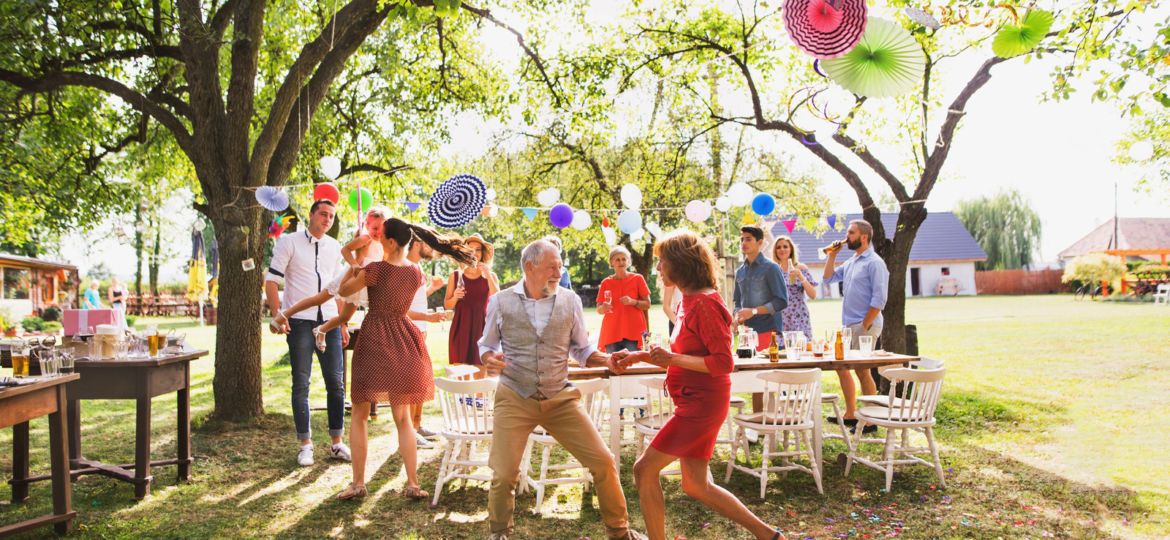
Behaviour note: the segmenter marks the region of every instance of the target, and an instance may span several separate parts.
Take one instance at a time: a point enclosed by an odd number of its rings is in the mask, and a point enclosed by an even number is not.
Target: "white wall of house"
[[[954,278],[958,284],[958,295],[976,295],[975,274],[975,267],[973,262],[941,262],[920,264],[911,263],[907,272],[905,297],[913,297],[911,276],[914,269],[918,269],[920,286],[919,296],[936,296],[939,281],[945,277]],[[818,298],[841,298],[840,289],[838,284],[826,287],[822,284],[818,289]],[[809,265],[810,272],[819,283],[824,270],[822,265]],[[949,276],[943,276],[943,268],[949,269]]]
[[[33,314],[33,307],[32,300],[18,300],[0,299],[0,310],[6,310],[15,322],[19,322],[20,320]]]

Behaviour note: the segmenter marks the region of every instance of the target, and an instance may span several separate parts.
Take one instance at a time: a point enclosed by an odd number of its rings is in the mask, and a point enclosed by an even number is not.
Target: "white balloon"
[[[623,233],[632,234],[642,229],[642,221],[641,216],[637,210],[628,209],[624,211],[619,215],[618,222],[618,227]]]
[[[1133,142],[1129,149],[1129,157],[1135,161],[1145,161],[1153,157],[1154,151],[1153,144],[1146,140]]]
[[[640,229],[630,235],[631,240],[636,240],[640,239],[644,236],[645,232],[645,230],[644,229]]]
[[[616,244],[617,240],[615,231],[611,228],[607,227],[603,227],[602,229],[606,244],[612,246]]]
[[[578,230],[584,230],[590,227],[592,222],[592,218],[588,212],[584,210],[575,210],[571,224],[571,226]]]
[[[341,164],[337,157],[331,156],[324,156],[319,160],[320,172],[325,176],[331,180],[336,179],[339,175],[341,171]]]
[[[735,183],[728,189],[728,196],[733,206],[745,206],[751,203],[753,193],[751,187],[744,183]]]
[[[661,237],[662,235],[662,231],[659,225],[655,222],[650,222],[645,225],[645,229],[656,238]]]
[[[485,196],[486,196],[486,200],[490,201],[494,201],[496,198],[496,194],[497,196],[496,190],[493,189],[495,188],[487,188]]]
[[[711,214],[711,205],[705,201],[697,200],[691,200],[686,206],[684,210],[685,216],[692,221],[698,223],[705,221]]]
[[[495,217],[498,215],[499,211],[499,207],[495,206],[491,206],[489,209],[489,217]]]
[[[726,196],[722,196],[717,198],[715,204],[715,208],[721,212],[727,212],[731,207],[731,200]]]
[[[557,188],[548,188],[548,189],[541,191],[537,196],[538,203],[542,206],[546,207],[550,207],[554,205],[559,201],[560,193]]]
[[[636,185],[630,184],[626,184],[621,188],[620,197],[624,205],[629,209],[638,210],[642,202],[642,194],[640,190]]]

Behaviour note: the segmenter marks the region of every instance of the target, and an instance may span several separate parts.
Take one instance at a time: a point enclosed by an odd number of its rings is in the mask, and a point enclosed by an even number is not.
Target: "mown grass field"
[[[918,327],[921,354],[946,360],[948,369],[938,427],[948,488],[940,489],[931,470],[920,466],[897,474],[889,494],[880,473],[860,467],[844,478],[841,465],[827,464],[824,496],[818,495],[810,477],[797,473],[769,482],[767,499],[759,500],[757,480],[734,474],[729,488],[764,519],[785,530],[790,538],[999,538],[1162,538],[1170,536],[1170,452],[1165,451],[1170,425],[1164,412],[1170,408],[1170,309],[1160,306],[1077,301],[1065,296],[911,299],[907,319]],[[297,468],[289,399],[290,371],[276,361],[286,350],[282,337],[264,333],[265,416],[245,425],[210,421],[212,357],[194,361],[192,397],[194,463],[190,482],[176,484],[173,467],[154,468],[153,494],[144,501],[132,501],[132,486],[94,475],[73,483],[74,508],[78,511],[74,536],[89,538],[359,537],[364,538],[485,538],[487,485],[473,482],[462,488],[448,488],[437,506],[409,501],[397,495],[404,483],[393,425],[385,414],[371,425],[370,496],[361,502],[338,502],[332,497],[350,481],[349,464],[325,460],[325,414],[312,415],[318,447],[316,466]],[[574,485],[550,488],[540,518],[532,513],[532,493],[517,498],[517,538],[604,538],[595,499]],[[122,463],[133,461],[133,402],[86,402],[83,411],[83,450],[87,457]],[[666,478],[668,535],[694,539],[746,538],[743,530],[683,495],[676,479]],[[0,485],[0,523],[9,523],[46,512],[50,505],[49,483],[34,484],[30,501],[13,505],[7,482]],[[174,452],[174,398],[160,397],[153,401],[155,457]],[[47,471],[47,431],[44,419],[33,423],[33,471]],[[632,447],[623,456],[623,480],[634,527],[643,528],[630,470],[634,457]],[[198,328],[193,321],[158,320],[157,324],[180,326],[194,344],[214,347],[214,327]],[[814,330],[839,323],[839,301],[812,302]],[[423,488],[432,489],[442,450],[421,451]],[[0,480],[11,472],[11,429],[0,431]],[[428,341],[437,371],[445,364],[446,337],[432,331]],[[726,451],[712,459],[712,473],[722,480]],[[324,403],[323,386],[315,375],[312,403]],[[430,404],[423,422],[437,428],[439,411]],[[841,443],[829,441],[825,453],[829,458],[843,450]],[[652,327],[665,329],[665,321],[654,306]],[[825,388],[836,389],[836,376],[828,373]],[[51,537],[48,528],[24,537]],[[600,318],[589,312],[589,324],[596,329]]]

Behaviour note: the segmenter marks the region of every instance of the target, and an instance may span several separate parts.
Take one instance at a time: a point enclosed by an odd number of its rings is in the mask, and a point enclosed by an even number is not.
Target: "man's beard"
[[[541,293],[546,296],[550,296],[554,294],[559,283],[555,284],[551,282],[547,282],[541,289]]]
[[[857,250],[861,245],[860,238],[855,240],[847,240],[846,245],[851,250]]]

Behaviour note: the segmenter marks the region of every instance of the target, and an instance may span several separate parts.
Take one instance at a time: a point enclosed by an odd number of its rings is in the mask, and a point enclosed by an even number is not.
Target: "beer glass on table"
[[[11,350],[13,375],[15,377],[23,377],[28,376],[30,348],[24,341],[18,341]]]

